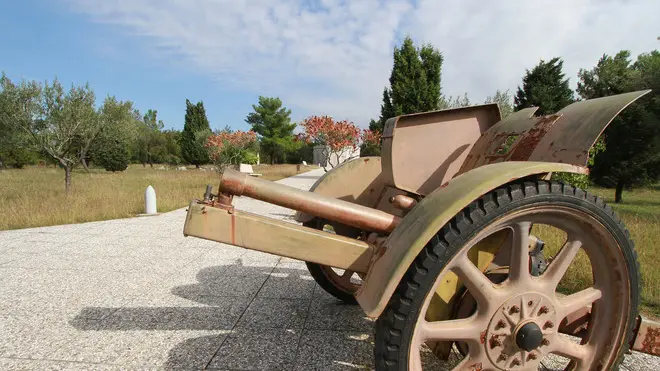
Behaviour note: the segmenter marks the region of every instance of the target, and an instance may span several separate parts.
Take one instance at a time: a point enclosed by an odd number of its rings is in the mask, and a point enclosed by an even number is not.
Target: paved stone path
[[[147,369],[294,370],[373,369],[373,321],[367,319],[358,307],[341,304],[315,284],[302,262],[197,239],[181,236],[186,211],[182,209],[157,216],[0,232],[0,370],[24,369],[29,370],[62,369],[70,370]],[[237,208],[291,221],[291,210],[245,198],[236,198]],[[628,357],[626,364],[631,370],[658,369],[657,358],[636,355]],[[279,181],[306,190],[322,173],[322,169]]]

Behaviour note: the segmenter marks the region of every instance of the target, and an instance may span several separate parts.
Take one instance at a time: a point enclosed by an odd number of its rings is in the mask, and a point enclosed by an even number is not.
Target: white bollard
[[[145,211],[146,215],[153,215],[157,214],[157,207],[156,194],[154,188],[150,185],[146,188],[145,195]]]

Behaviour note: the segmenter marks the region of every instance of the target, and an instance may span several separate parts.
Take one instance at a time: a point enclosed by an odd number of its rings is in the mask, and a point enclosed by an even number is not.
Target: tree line
[[[229,127],[212,132],[203,101],[194,103],[186,99],[184,125],[183,130],[165,129],[163,121],[158,118],[158,111],[152,108],[142,114],[130,100],[121,101],[112,96],[107,96],[98,107],[93,89],[87,84],[66,89],[57,78],[50,82],[24,81],[14,82],[3,72],[0,78],[0,169],[9,167],[18,168],[38,164],[60,166],[64,171],[66,193],[70,192],[72,170],[79,166],[87,169],[92,165],[114,172],[125,170],[131,162],[153,167],[156,164],[189,164],[198,167],[212,162],[214,152],[209,146],[211,136],[234,131]],[[260,136],[258,144],[245,149],[234,161],[256,163],[260,151],[264,160],[271,163],[298,162],[310,157],[305,152],[306,144],[296,140],[293,131],[296,126],[290,119],[291,111],[284,107],[278,98],[260,97],[253,111],[245,119]]]
[[[379,117],[370,121],[367,129],[361,130],[352,122],[329,117],[310,116],[298,124],[291,121],[291,112],[278,97],[260,97],[244,121],[252,127],[250,132],[235,131],[230,127],[212,131],[202,102],[186,102],[184,130],[167,130],[152,108],[142,115],[131,101],[120,101],[109,95],[97,109],[93,90],[88,85],[72,87],[66,91],[57,80],[41,84],[34,81],[12,82],[3,72],[0,86],[0,167],[20,167],[40,161],[57,164],[64,169],[66,189],[70,189],[70,172],[77,165],[87,168],[90,162],[111,171],[124,171],[130,162],[153,166],[157,163],[202,165],[212,163],[223,165],[242,162],[255,163],[259,158],[266,163],[294,163],[311,159],[312,147],[319,144],[336,154],[348,147],[361,146],[361,155],[380,155],[380,134],[386,119],[400,115],[473,105],[467,94],[453,97],[442,94],[442,53],[430,43],[417,47],[408,36],[393,52],[393,65],[388,85],[383,91]],[[559,57],[541,61],[531,69],[525,70],[514,96],[507,90],[498,90],[483,103],[498,103],[503,117],[523,108],[536,106],[538,115],[553,113],[573,102],[649,88],[654,90],[622,113],[609,127],[590,153],[591,178],[568,175],[563,179],[584,187],[590,182],[616,188],[616,202],[620,201],[624,189],[658,180],[660,175],[660,53],[656,50],[642,54],[633,60],[629,51],[623,50],[613,56],[604,54],[592,68],[580,69],[577,78],[577,90],[573,91],[563,71],[563,60]],[[294,133],[299,126],[303,133]]]

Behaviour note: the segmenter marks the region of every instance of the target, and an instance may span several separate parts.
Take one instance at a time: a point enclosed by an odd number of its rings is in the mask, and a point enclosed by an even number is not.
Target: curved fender
[[[410,211],[385,242],[384,254],[375,260],[369,270],[366,278],[356,296],[358,302],[368,316],[375,318],[380,316],[401,279],[413,261],[432,237],[452,218],[473,201],[499,186],[524,177],[554,172],[587,173],[588,169],[584,167],[562,163],[515,161],[510,161],[481,166],[458,176],[434,191],[420,202]]]
[[[523,109],[510,115],[493,126],[480,137],[470,151],[457,174],[461,174],[487,164],[508,161],[542,161],[571,164],[579,166],[587,166],[590,149],[605,129],[620,112],[636,100],[650,92],[650,89],[571,103],[555,114],[539,117],[534,117],[535,107]]]
[[[384,187],[384,182],[381,173],[381,157],[361,157],[359,158],[345,162],[326,173],[313,184],[309,191],[370,207],[374,206]],[[307,222],[313,219],[315,216],[300,212],[297,212],[295,217],[298,222]]]

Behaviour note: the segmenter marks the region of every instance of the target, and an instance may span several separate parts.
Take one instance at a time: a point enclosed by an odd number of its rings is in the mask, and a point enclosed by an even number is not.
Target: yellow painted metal
[[[236,210],[230,212],[224,209],[213,207],[194,201],[189,206],[184,228],[184,235],[196,237],[278,255],[343,269],[347,269],[357,272],[366,272],[373,254],[373,248],[365,242],[331,233],[325,232],[291,223]]]
[[[499,186],[524,177],[535,175],[544,175],[551,172],[588,173],[588,168],[568,164],[544,162],[522,162],[510,161],[481,166],[458,176],[420,201],[407,215],[385,242],[385,253],[375,260],[355,297],[368,316],[376,318],[381,314],[399,282],[413,261],[432,237],[436,233],[459,212],[477,198]]]

